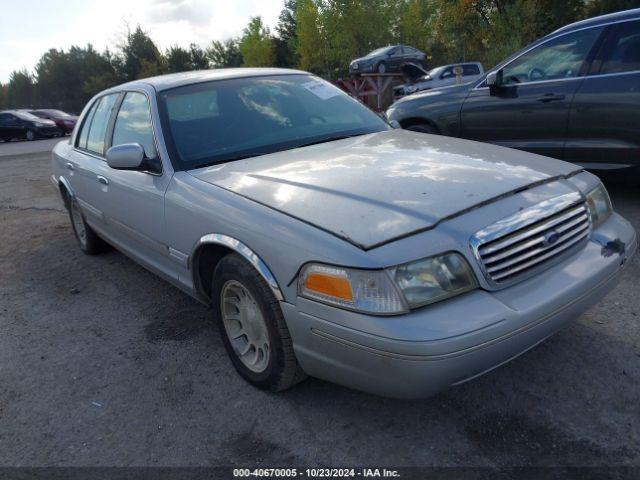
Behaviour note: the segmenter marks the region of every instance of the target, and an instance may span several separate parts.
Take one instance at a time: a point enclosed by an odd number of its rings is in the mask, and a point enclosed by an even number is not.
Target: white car
[[[395,99],[420,91],[457,84],[456,83],[456,67],[462,68],[462,83],[468,83],[479,79],[484,73],[484,69],[481,63],[477,62],[465,62],[467,63],[453,64],[436,67],[427,72],[418,65],[413,63],[406,63],[400,67],[401,71],[410,81],[393,89]]]

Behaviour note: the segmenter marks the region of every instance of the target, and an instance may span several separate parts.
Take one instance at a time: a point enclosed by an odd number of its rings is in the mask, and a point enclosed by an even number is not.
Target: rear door
[[[591,168],[602,169],[620,168],[631,165],[640,166],[640,20],[622,22],[610,27],[589,73],[585,78],[575,96],[571,109],[565,151],[565,159]]]
[[[118,98],[120,94],[110,94],[97,98],[84,118],[81,129],[76,137],[73,150],[67,159],[65,166],[67,171],[65,176],[68,180],[87,222],[99,232],[103,232],[106,227],[104,212],[105,202],[102,193],[104,185],[100,175],[105,163],[106,134],[108,125]]]
[[[511,147],[557,158],[562,158],[571,101],[581,82],[603,31],[603,27],[594,27],[553,38],[527,51],[502,68],[504,85],[493,91],[482,84],[471,91],[461,110],[461,137]]]

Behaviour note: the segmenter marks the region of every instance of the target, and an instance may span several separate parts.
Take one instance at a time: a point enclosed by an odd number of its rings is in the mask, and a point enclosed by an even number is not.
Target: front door
[[[550,40],[526,52],[502,68],[502,85],[492,90],[482,84],[471,91],[461,110],[461,137],[528,151],[562,159],[570,105],[589,63],[590,56],[603,31],[602,26],[568,34]]]
[[[130,143],[138,143],[143,147],[150,164],[159,166],[145,171],[123,170],[112,169],[105,162],[99,173],[104,180],[103,191],[104,199],[102,203],[109,233],[115,241],[144,263],[169,276],[177,278],[177,271],[171,261],[165,240],[164,217],[164,194],[171,177],[170,172],[163,172],[156,147],[150,113],[149,101],[145,93],[134,91],[126,92],[118,111],[113,126],[111,146],[115,146]]]

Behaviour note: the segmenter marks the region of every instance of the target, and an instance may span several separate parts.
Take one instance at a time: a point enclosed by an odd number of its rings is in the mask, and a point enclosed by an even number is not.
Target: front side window
[[[524,54],[503,68],[503,83],[508,84],[515,84],[536,81],[561,79],[577,77],[585,64],[588,55],[603,30],[600,26],[599,28],[592,28],[561,36],[545,43]]]
[[[609,53],[602,66],[600,73],[604,74],[628,72],[633,71],[640,71],[640,21],[620,23],[611,38],[607,41]]]
[[[139,143],[143,148],[147,157],[152,159],[157,157],[149,108],[149,104],[147,98],[144,94],[137,92],[128,92],[125,97],[119,110],[116,119],[114,127],[112,145],[114,146],[129,143]]]
[[[106,132],[109,120],[110,119],[113,107],[117,98],[117,94],[112,94],[101,97],[87,114],[87,117],[83,124],[79,139],[78,146],[99,155],[104,155],[104,151]]]
[[[181,170],[233,160],[243,156],[252,156],[286,150],[314,143],[319,143],[340,137],[354,136],[386,130],[390,128],[380,117],[330,83],[309,75],[293,74],[285,75],[242,78],[215,81],[175,88],[161,93],[159,99],[164,132],[169,132],[168,143],[173,156]]]
[[[440,76],[441,79],[445,79],[454,77],[453,67],[449,67],[445,69]]]
[[[11,122],[11,115],[4,113],[0,113],[0,124],[10,124]]]

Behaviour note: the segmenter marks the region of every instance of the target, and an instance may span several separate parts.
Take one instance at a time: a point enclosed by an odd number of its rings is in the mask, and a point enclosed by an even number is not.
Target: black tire
[[[439,134],[439,133],[435,127],[431,125],[422,123],[424,124],[417,124],[406,127],[407,130],[424,133],[431,134]]]
[[[294,353],[291,337],[278,302],[267,283],[251,264],[238,254],[229,254],[219,262],[213,274],[212,285],[212,303],[214,311],[225,347],[233,365],[240,375],[250,384],[260,389],[272,391],[283,391],[305,379],[306,375],[302,370],[298,363]],[[251,371],[243,362],[234,349],[223,322],[221,295],[224,287],[228,282],[239,283],[251,294],[267,326],[269,350],[269,359],[263,372]]]
[[[75,238],[78,242],[80,248],[86,255],[95,255],[110,250],[110,245],[100,238],[94,230],[87,224],[76,200],[73,197],[69,202],[69,215]]]
[[[26,131],[25,135],[25,139],[28,141],[32,141],[36,139],[37,137],[36,132],[30,129]]]
[[[376,72],[382,74],[387,73],[387,67],[385,62],[383,60],[376,65]]]

